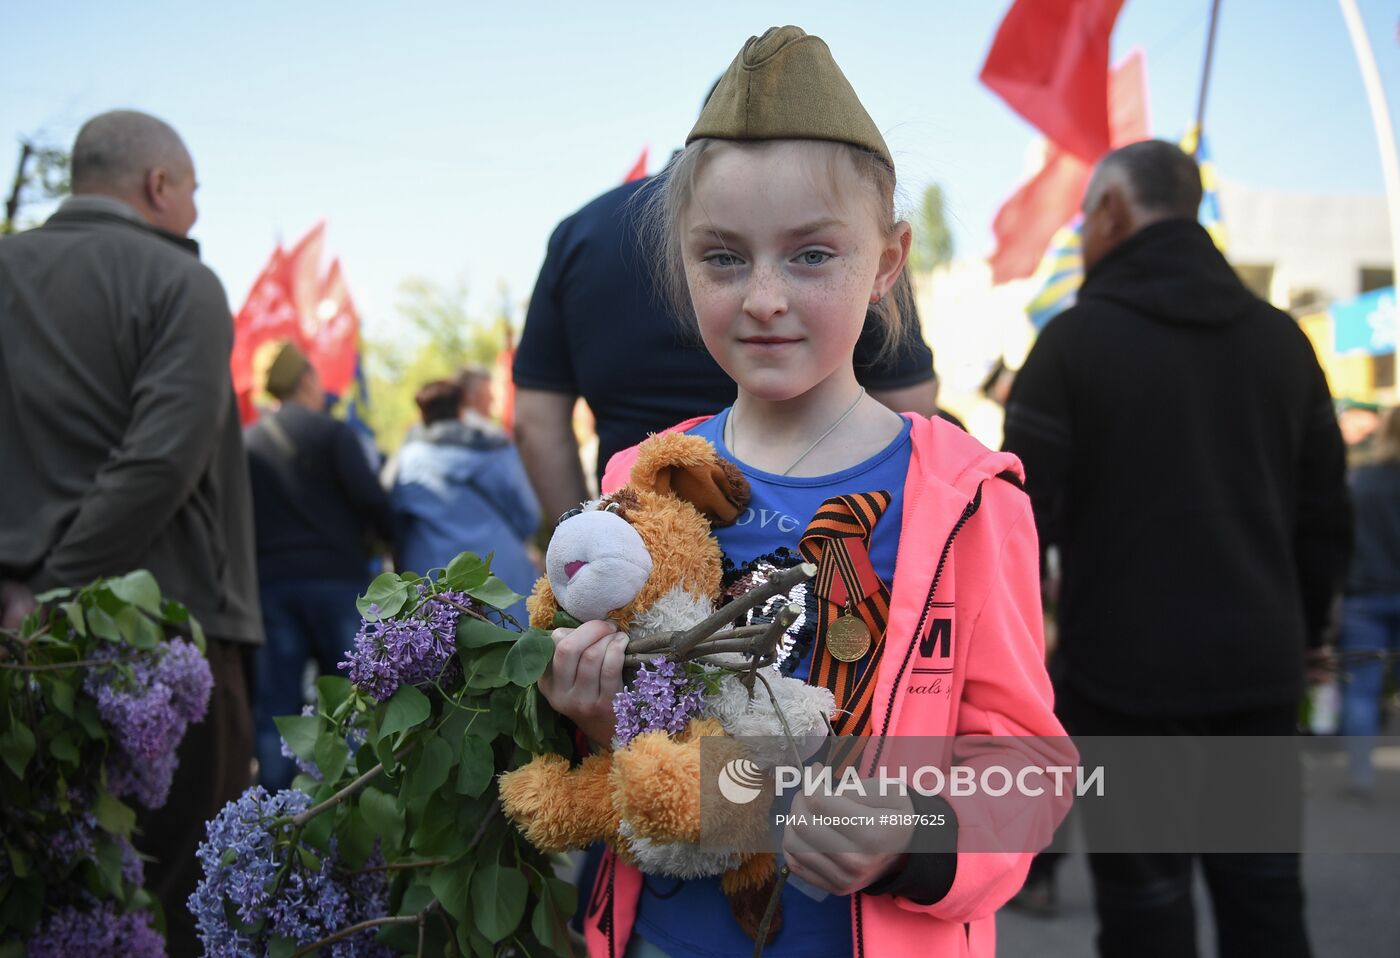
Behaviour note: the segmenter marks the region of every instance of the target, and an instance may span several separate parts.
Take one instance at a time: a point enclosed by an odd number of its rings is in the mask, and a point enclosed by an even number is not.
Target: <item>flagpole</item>
[[[1221,0],[1212,0],[1207,35],[1207,42],[1199,91],[1195,122],[1196,135],[1193,153],[1193,158],[1199,159],[1204,133],[1204,119],[1210,78],[1211,74],[1218,16]]]
[[[1388,206],[1392,249],[1392,285],[1400,281],[1400,162],[1397,158],[1396,142],[1387,102],[1372,49],[1362,20],[1354,0],[1338,0],[1346,23],[1366,91],[1382,166]]]

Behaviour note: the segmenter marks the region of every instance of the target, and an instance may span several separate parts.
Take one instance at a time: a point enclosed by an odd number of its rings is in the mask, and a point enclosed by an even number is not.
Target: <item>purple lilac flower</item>
[[[166,958],[165,942],[152,926],[150,912],[138,911],[119,914],[111,903],[104,903],[89,911],[68,906],[49,917],[27,943],[27,955],[31,958],[69,958],[75,956],[120,955],[124,958]]]
[[[177,762],[175,752],[190,722],[200,721],[205,715],[213,680],[206,660],[195,646],[178,639],[159,644],[155,650],[130,656],[129,651],[111,645],[98,650],[93,657],[113,662],[112,666],[91,668],[84,679],[84,691],[96,700],[103,723],[110,727],[115,747],[109,756],[108,775],[109,787],[116,796],[131,796],[152,810],[164,806]]]
[[[232,906],[241,922],[251,926],[265,921],[268,932],[304,944],[320,939],[361,919],[387,914],[387,885],[383,871],[341,880],[338,870],[340,864],[334,841],[315,872],[307,870],[297,855],[277,843],[291,834],[291,825],[275,826],[276,819],[297,814],[309,807],[310,797],[300,791],[286,790],[270,795],[258,785],[227,806],[207,826],[208,839],[196,852],[205,874],[189,902],[207,958],[260,958],[265,946],[230,923],[225,905]],[[393,952],[375,943],[373,929],[329,947],[331,958],[391,958]],[[288,854],[293,864],[275,898],[269,892]]]
[[[379,701],[387,700],[403,684],[417,685],[432,681],[455,668],[456,626],[460,611],[446,602],[428,600],[410,617],[380,621],[363,619],[353,649],[339,667],[348,671],[351,681],[362,691]],[[445,592],[438,595],[464,605],[471,605],[473,601],[462,592]],[[427,594],[426,587],[419,585],[420,598]]]
[[[48,836],[46,852],[50,858],[65,867],[90,858],[95,854],[95,837],[98,825],[95,815],[89,810],[81,811],[75,808],[68,818],[66,827]]]
[[[615,735],[621,748],[642,732],[659,730],[674,734],[680,732],[690,718],[699,712],[703,704],[703,687],[690,676],[681,665],[657,656],[650,665],[643,664],[630,688],[621,691],[612,699],[616,722]]]
[[[123,880],[131,885],[139,887],[144,886],[144,861],[131,843],[123,838],[118,838],[122,858],[121,867],[121,872]]]
[[[178,715],[188,723],[202,722],[206,714],[213,683],[212,674],[205,657],[196,646],[181,639],[175,639],[168,642],[166,651],[156,668],[155,679],[170,688],[172,704]]]

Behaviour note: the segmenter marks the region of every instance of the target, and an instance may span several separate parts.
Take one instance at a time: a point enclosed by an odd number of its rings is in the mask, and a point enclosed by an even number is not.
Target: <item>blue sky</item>
[[[930,180],[944,184],[961,255],[988,251],[994,209],[1021,177],[1033,130],[975,80],[1007,0],[682,4],[247,2],[216,5],[13,0],[5,5],[6,51],[0,63],[0,181],[8,185],[21,136],[66,145],[87,116],[116,106],[143,109],[168,119],[187,139],[199,170],[201,218],[194,231],[237,308],[277,238],[292,241],[322,216],[329,221],[328,248],[341,257],[370,336],[394,333],[398,283],[408,276],[469,285],[478,312],[495,310],[502,281],[517,304],[528,296],[550,232],[559,219],[619,180],[646,144],[655,167],[684,139],[705,91],[747,38],[773,24],[794,22],[826,39],[895,153],[904,192],[911,206]],[[1363,89],[1339,10],[1332,0],[1224,0],[1206,125],[1221,176],[1261,187],[1324,192],[1381,192],[1382,180]],[[1147,52],[1153,133],[1175,138],[1194,115],[1209,0],[1127,0],[1114,37],[1115,58],[1138,45]],[[1396,4],[1360,0],[1391,104],[1400,109],[1400,51]]]

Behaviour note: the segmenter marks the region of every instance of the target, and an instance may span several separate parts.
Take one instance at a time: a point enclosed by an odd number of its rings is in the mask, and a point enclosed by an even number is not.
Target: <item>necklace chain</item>
[[[834,422],[793,461],[787,468],[781,471],[780,475],[787,475],[812,453],[816,448],[850,417],[866,394],[865,388],[861,387],[855,399],[839,418]],[[734,408],[731,406],[725,424],[727,433],[726,444],[731,452],[735,452],[733,438],[736,433]]]

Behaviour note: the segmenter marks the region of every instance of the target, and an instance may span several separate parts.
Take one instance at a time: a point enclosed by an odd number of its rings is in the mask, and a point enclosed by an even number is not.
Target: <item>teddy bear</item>
[[[701,738],[709,738],[721,761],[744,760],[755,770],[770,768],[783,758],[779,746],[755,749],[735,736],[770,736],[772,742],[817,741],[827,735],[835,705],[831,691],[763,668],[759,687],[741,670],[754,664],[745,653],[723,652],[701,657],[705,692],[698,708],[679,731],[644,730],[586,757],[576,766],[564,755],[541,755],[499,779],[502,808],[536,847],[549,852],[577,849],[601,839],[646,873],[687,879],[719,874],[730,897],[761,887],[774,875],[774,856],[701,845]],[[739,617],[739,600],[717,612],[721,591],[721,553],[712,529],[733,522],[744,510],[750,493],[742,475],[703,438],[670,432],[643,441],[625,487],[564,515],[549,544],[544,573],[528,602],[531,626],[550,629],[560,609],[577,620],[608,619],[629,635],[629,664],[649,658],[631,649],[663,651],[660,639]],[[737,834],[760,820],[753,808],[711,802],[705,812],[734,818],[707,822],[707,834]],[[641,686],[636,675],[624,692]]]

